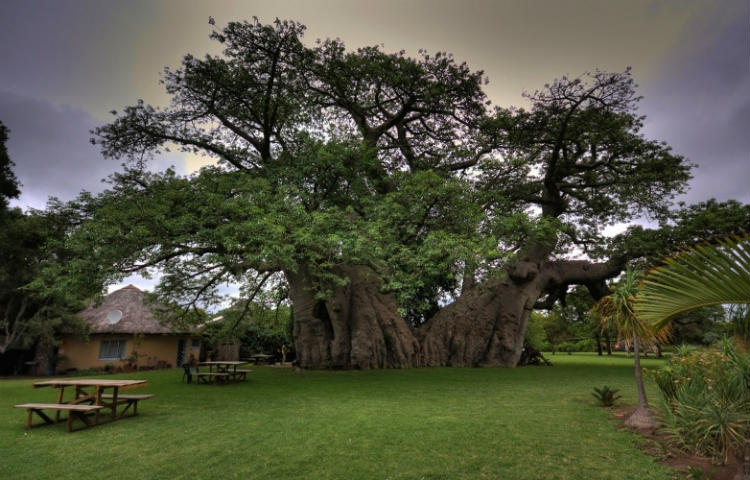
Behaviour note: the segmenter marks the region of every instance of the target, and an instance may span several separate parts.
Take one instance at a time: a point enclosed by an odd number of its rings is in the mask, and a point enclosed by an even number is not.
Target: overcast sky
[[[120,168],[117,161],[102,159],[97,148],[89,144],[89,130],[111,118],[107,112],[135,103],[138,98],[159,106],[168,100],[157,81],[164,66],[177,66],[184,54],[218,53],[215,42],[208,40],[210,15],[220,28],[230,21],[258,16],[263,23],[278,18],[297,20],[307,25],[306,42],[328,37],[340,37],[350,48],[381,43],[387,51],[448,51],[475,70],[484,70],[490,81],[486,91],[494,103],[502,106],[523,105],[522,92],[535,90],[564,74],[575,76],[594,69],[621,71],[630,65],[643,97],[639,112],[646,115],[645,134],[668,143],[697,166],[689,193],[682,199],[692,203],[712,198],[750,201],[750,1],[632,0],[433,0],[330,0],[206,2],[191,1],[1,0],[0,5],[0,120],[11,130],[8,149],[23,191],[15,206],[43,208],[49,195],[69,200],[82,190],[101,191],[101,179]],[[173,165],[183,173],[199,167],[201,159],[176,152],[158,160],[155,169]]]

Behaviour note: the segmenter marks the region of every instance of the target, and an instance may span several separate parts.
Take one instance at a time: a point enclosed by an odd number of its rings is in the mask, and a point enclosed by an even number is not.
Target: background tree
[[[669,341],[676,345],[683,344],[702,345],[707,346],[712,344],[730,332],[731,326],[728,320],[728,312],[720,305],[715,305],[684,312],[674,317],[670,324],[669,333]]]
[[[530,322],[536,321],[540,323],[547,345],[546,345],[554,355],[558,351],[567,351],[567,345],[571,339],[575,337],[574,333],[569,322],[561,315],[559,311],[552,310],[544,313],[538,312],[534,312],[531,317]]]
[[[18,186],[18,181],[12,170],[14,164],[8,154],[6,144],[8,137],[9,131],[0,120],[0,221],[2,221],[2,215],[8,206],[8,200],[12,198],[17,198],[20,193]]]
[[[216,317],[222,320],[209,323],[203,330],[204,344],[209,351],[220,341],[231,340],[238,342],[240,346],[240,358],[248,358],[254,354],[262,353],[271,355],[281,360],[281,354],[282,346],[286,346],[287,358],[293,358],[294,354],[292,334],[292,318],[290,306],[284,305],[266,305],[261,302],[252,302],[249,306],[243,300],[228,308],[218,312]]]
[[[498,236],[513,255],[497,268],[487,268],[493,275],[436,315],[424,330],[423,353],[428,364],[483,364],[514,365],[520,353],[520,342],[532,308],[549,307],[566,294],[570,285],[585,285],[596,300],[607,293],[605,281],[621,272],[628,259],[641,254],[631,250],[615,256],[601,255],[606,261],[569,260],[562,256],[576,246],[589,254],[602,253],[609,241],[600,233],[603,227],[614,222],[626,221],[646,212],[657,218],[667,218],[670,197],[682,191],[689,176],[690,165],[661,142],[646,139],[640,132],[643,119],[634,113],[638,99],[630,71],[620,73],[597,72],[574,79],[563,78],[528,96],[533,108],[497,112],[494,126],[508,133],[499,157],[490,157],[480,164],[482,175],[476,187],[490,195],[485,207],[488,227],[504,233]],[[524,219],[518,212],[533,212]]]
[[[26,214],[17,208],[8,209],[7,200],[19,196],[18,182],[11,168],[14,164],[9,158],[5,144],[8,138],[8,130],[0,121],[0,356],[4,356],[11,349],[29,348],[35,344],[41,344],[40,351],[44,351],[46,346],[52,346],[61,330],[80,330],[80,326],[70,314],[82,304],[69,292],[61,296],[46,295],[32,286],[44,269],[58,260],[65,261],[69,256],[60,243],[70,231],[72,225],[69,218],[32,210]]]
[[[82,309],[86,292],[59,292],[55,295],[50,294],[51,290],[40,289],[37,283],[42,281],[42,272],[50,263],[67,260],[69,253],[61,245],[70,228],[68,219],[34,211],[24,214],[17,208],[7,212],[0,234],[0,355],[14,348],[28,348],[36,343],[40,344],[39,352],[54,345],[61,332],[82,333],[82,325],[73,314]]]

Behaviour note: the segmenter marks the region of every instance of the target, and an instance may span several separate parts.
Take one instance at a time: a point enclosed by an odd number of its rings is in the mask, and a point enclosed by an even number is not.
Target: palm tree
[[[725,304],[750,306],[750,237],[746,236],[730,238],[711,244],[697,245],[665,260],[663,265],[650,271],[642,283],[635,305],[637,315],[656,329],[666,329],[676,315],[699,307]],[[747,473],[750,469],[750,445],[745,444],[734,448],[738,460],[738,470],[735,479],[746,478]],[[746,345],[750,344],[750,316],[743,319],[739,317],[735,326],[737,335]],[[746,375],[745,380],[746,386],[750,389],[750,379]]]
[[[667,327],[676,315],[699,307],[724,304],[745,305],[750,304],[750,237],[746,236],[739,238],[729,238],[713,244],[698,245],[665,260],[663,265],[650,271],[642,283],[636,302],[636,309],[638,316],[659,330]]]
[[[593,308],[594,313],[601,319],[602,328],[612,325],[616,330],[619,338],[624,339],[627,345],[632,345],[634,352],[634,371],[638,394],[638,406],[635,412],[626,420],[625,424],[632,427],[641,428],[656,428],[656,422],[649,409],[643,381],[640,360],[640,345],[656,340],[655,330],[635,313],[634,304],[640,277],[638,272],[628,268],[622,281],[615,286],[611,294],[599,300]]]

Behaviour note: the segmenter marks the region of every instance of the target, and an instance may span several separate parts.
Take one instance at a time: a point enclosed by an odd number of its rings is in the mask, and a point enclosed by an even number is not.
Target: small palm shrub
[[[610,389],[606,384],[600,389],[594,386],[594,392],[591,394],[599,401],[602,406],[608,407],[614,405],[615,401],[622,397],[620,395],[616,395],[619,390],[617,389]]]
[[[675,447],[708,457],[720,463],[726,463],[732,453],[740,452],[750,434],[750,385],[746,384],[750,370],[750,357],[744,352],[739,352],[730,340],[724,339],[716,348],[695,350],[673,357],[668,364],[652,373],[661,395],[660,414],[663,426],[662,431],[670,436],[670,441]]]

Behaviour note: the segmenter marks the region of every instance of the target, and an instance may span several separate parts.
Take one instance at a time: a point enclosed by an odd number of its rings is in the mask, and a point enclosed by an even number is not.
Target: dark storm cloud
[[[691,189],[683,199],[691,203],[714,197],[722,200],[732,198],[746,202],[750,202],[750,91],[750,32],[747,14],[738,17],[724,27],[704,36],[708,41],[685,46],[685,54],[675,60],[658,79],[645,87],[644,113],[648,115],[647,132],[650,136],[667,141],[677,153],[685,155],[699,167],[695,171]],[[713,27],[711,23],[695,27],[709,30]]]
[[[116,171],[123,170],[120,162],[102,157],[98,147],[90,143],[90,130],[101,124],[86,112],[66,106],[58,107],[46,101],[0,92],[0,120],[11,130],[7,144],[10,157],[15,163],[14,172],[22,185],[20,198],[11,202],[13,206],[44,208],[49,197],[53,196],[65,201],[73,199],[83,190],[98,193],[109,185],[102,181]],[[176,166],[177,173],[186,175],[184,154],[177,152],[163,154],[149,163],[148,168],[153,171],[162,171],[171,166]]]
[[[73,199],[81,190],[100,191],[106,186],[100,181],[119,168],[118,162],[102,159],[97,147],[89,143],[89,131],[97,122],[86,112],[68,107],[57,107],[43,100],[26,98],[11,94],[0,92],[0,118],[10,130],[8,145],[9,155],[15,163],[14,171],[21,184],[21,197],[13,204],[43,209],[49,196],[56,196],[63,200]]]

